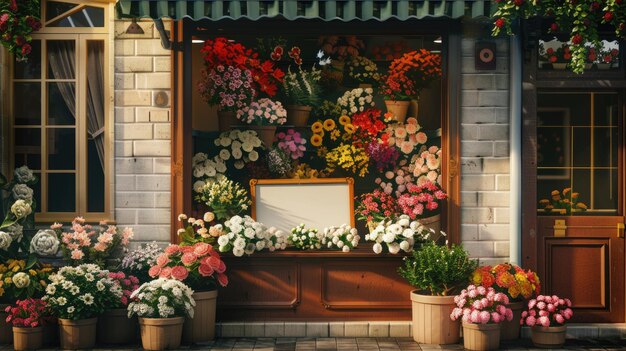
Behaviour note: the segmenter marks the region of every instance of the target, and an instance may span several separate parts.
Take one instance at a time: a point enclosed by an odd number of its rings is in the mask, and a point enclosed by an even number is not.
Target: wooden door
[[[583,91],[570,92],[538,91],[537,96],[536,154],[537,234],[536,243],[537,269],[543,283],[542,293],[570,297],[574,305],[574,322],[625,322],[625,313],[624,208],[623,202],[624,180],[623,173],[624,157],[622,96],[616,91]]]

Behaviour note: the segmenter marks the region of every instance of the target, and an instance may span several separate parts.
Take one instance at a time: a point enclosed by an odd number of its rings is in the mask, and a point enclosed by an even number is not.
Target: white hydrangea
[[[256,251],[260,251],[266,248],[272,251],[279,249],[285,249],[287,245],[287,237],[285,233],[273,227],[268,228],[261,223],[254,221],[251,217],[247,216],[242,217],[236,215],[227,220],[224,224],[225,234],[219,237],[217,241],[220,252],[227,252],[232,251],[233,255],[239,257],[245,254],[250,255]]]
[[[352,249],[358,246],[360,239],[357,229],[345,224],[338,227],[333,226],[325,228],[323,231],[323,236],[321,239],[321,244],[331,249],[339,249],[344,252],[348,252]]]
[[[136,290],[131,295],[132,302],[128,305],[128,317],[135,315],[140,317],[157,318],[167,318],[176,316],[176,310],[184,310],[184,316],[193,317],[195,302],[192,296],[193,290],[183,283],[174,279],[159,278],[143,284]]]
[[[366,235],[365,240],[374,242],[373,251],[377,254],[383,252],[384,247],[387,247],[387,251],[392,254],[396,254],[401,251],[408,252],[412,252],[415,243],[422,242],[429,240],[436,240],[434,233],[417,221],[411,221],[409,216],[402,215],[395,220],[380,221],[373,231]]]

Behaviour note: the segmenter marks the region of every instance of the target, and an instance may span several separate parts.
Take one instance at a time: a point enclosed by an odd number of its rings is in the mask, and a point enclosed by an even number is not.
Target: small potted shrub
[[[98,344],[129,344],[135,342],[138,334],[138,323],[136,318],[127,318],[127,307],[130,302],[130,294],[139,287],[139,281],[137,277],[120,272],[109,272],[108,275],[113,282],[119,285],[122,290],[123,295],[110,310],[105,312],[99,316],[97,327],[97,338]]]
[[[506,320],[511,321],[513,317],[512,309],[506,307],[509,301],[505,294],[497,292],[491,287],[487,288],[480,286],[470,285],[458,295],[453,298],[457,306],[450,315],[451,320],[457,320],[461,318],[463,322],[463,330],[464,348],[468,350],[485,351],[498,349],[500,342],[500,333],[501,327],[500,323]]]
[[[565,342],[566,334],[566,327],[565,323],[573,316],[573,312],[571,308],[572,304],[570,300],[566,298],[561,298],[555,295],[549,296],[540,295],[535,299],[531,299],[528,303],[528,310],[523,312],[520,323],[531,327],[531,337],[534,345],[543,348],[561,348]]]
[[[108,277],[108,271],[102,270],[95,264],[83,264],[76,267],[64,266],[56,273],[50,276],[51,283],[46,287],[46,294],[43,298],[53,315],[58,317],[60,333],[60,343],[62,349],[87,349],[95,347],[97,319],[99,315],[117,305],[123,295],[122,288]]]
[[[43,342],[43,328],[42,328],[46,306],[45,302],[40,299],[29,298],[24,300],[18,300],[14,306],[8,306],[4,311],[9,315],[6,319],[7,323],[12,323],[13,327],[13,346],[14,350],[34,350],[42,348]]]
[[[281,84],[283,100],[285,102],[287,111],[287,121],[291,124],[297,127],[306,127],[312,108],[318,104],[321,91],[320,81],[322,76],[322,71],[315,68],[315,65],[308,70],[302,68],[302,58],[300,57],[301,51],[299,47],[295,46],[288,51],[288,55],[297,67],[292,70],[290,66],[285,74]],[[324,55],[317,55],[321,66],[327,62],[320,56]],[[276,47],[274,53],[278,50],[282,52],[282,47]]]
[[[416,290],[411,292],[413,323],[413,337],[416,342],[431,344],[452,344],[457,343],[460,337],[460,323],[449,319],[450,314],[455,307],[454,296],[468,282],[470,275],[477,266],[477,261],[469,258],[469,254],[460,246],[439,246],[432,242],[424,245],[418,250],[414,251],[412,256],[405,258],[404,266],[399,268],[399,272]]]
[[[130,297],[135,300],[128,305],[128,316],[131,317],[135,315],[139,317],[142,345],[145,350],[155,350],[176,349],[180,347],[185,317],[193,318],[195,301],[192,296],[193,292],[189,287],[180,281],[175,279],[160,278],[141,285]]]

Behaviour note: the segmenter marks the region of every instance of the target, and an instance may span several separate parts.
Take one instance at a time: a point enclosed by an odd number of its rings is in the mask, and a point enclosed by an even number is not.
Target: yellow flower
[[[331,140],[335,141],[341,134],[339,130],[335,129],[334,129],[330,132],[330,136]]]
[[[576,204],[576,208],[583,210],[587,210],[587,205],[581,202],[579,202]]]
[[[326,119],[323,124],[323,128],[327,131],[329,131],[333,130],[336,126],[335,122],[331,119]]]
[[[563,189],[563,196],[567,196],[568,193],[571,192],[572,189],[570,188],[567,188]]]
[[[471,282],[476,285],[480,285],[482,281],[482,276],[480,271],[479,270],[475,270],[472,274],[471,278]]]
[[[318,135],[319,134],[314,134],[311,138],[311,145],[315,146],[316,147],[320,147],[322,144],[322,136]]]
[[[15,272],[19,272],[21,269],[19,265],[17,265],[13,267],[12,271]]]
[[[11,277],[6,277],[4,281],[6,285],[7,283],[9,286],[12,282],[12,281]]]
[[[28,271],[30,275],[35,276],[37,275],[37,272],[35,270],[31,269]]]
[[[560,194],[561,193],[557,190],[553,190],[551,193],[551,194],[554,198],[554,196],[559,196]]]
[[[3,296],[5,291],[3,288],[0,288],[0,296]]]
[[[339,124],[341,125],[345,125],[351,123],[351,121],[350,117],[344,115],[339,118]]]
[[[323,126],[321,122],[319,121],[317,121],[312,124],[311,129],[313,132],[314,133],[318,134],[321,132],[323,132]]]
[[[349,124],[351,123],[344,125],[344,129],[346,133],[353,134],[355,129],[353,124]]]

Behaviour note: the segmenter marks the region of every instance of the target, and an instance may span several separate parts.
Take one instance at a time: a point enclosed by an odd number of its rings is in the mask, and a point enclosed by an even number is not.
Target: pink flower
[[[473,308],[477,310],[481,310],[483,308],[483,304],[482,304],[481,300],[477,300],[473,302],[472,307]]]
[[[492,319],[494,323],[499,323],[501,322],[501,318],[500,314],[496,312],[492,312],[491,315],[491,319]]]
[[[164,249],[164,251],[167,255],[171,255],[179,251],[179,246],[177,245],[170,245]]]
[[[228,279],[226,275],[222,273],[218,273],[217,279],[218,281],[222,287],[226,287],[228,284]]]
[[[162,278],[170,278],[172,271],[173,270],[169,267],[164,267],[160,270],[159,277]]]
[[[199,242],[194,245],[194,254],[199,257],[202,256],[204,256],[208,254],[211,247],[210,245],[205,243]]]
[[[550,326],[550,320],[549,318],[545,316],[542,316],[538,318],[537,322],[543,326],[546,327]]]
[[[551,303],[547,305],[547,310],[550,312],[554,312],[555,310],[555,305],[554,305]]]
[[[202,276],[207,277],[213,275],[214,271],[214,270],[211,266],[203,264],[202,264],[198,267],[198,271]]]
[[[157,265],[162,267],[166,265],[166,264],[170,262],[170,260],[167,254],[162,254],[158,256],[156,260]]]
[[[476,289],[479,294],[481,295],[485,295],[487,291],[484,286],[478,286]]]
[[[527,317],[526,321],[526,325],[530,326],[531,327],[535,325],[536,323],[536,319],[532,316],[528,316],[530,317]]]
[[[186,266],[189,266],[195,263],[197,259],[196,255],[192,252],[187,252],[189,253],[184,253],[181,258],[181,262]]]
[[[479,315],[480,319],[480,323],[485,324],[486,324],[490,321],[491,315],[488,311],[481,311]]]
[[[160,275],[161,271],[161,267],[157,265],[155,265],[149,269],[148,273],[150,277],[155,278]]]
[[[507,321],[511,321],[513,318],[513,313],[512,309],[508,308],[507,308],[505,312],[505,316]]]
[[[544,310],[546,307],[546,303],[542,301],[541,301],[537,303],[537,308],[540,310]]]
[[[480,311],[474,310],[470,312],[470,321],[473,323],[480,323],[480,319],[479,312]]]
[[[565,318],[560,314],[558,313],[554,315],[554,318],[557,323],[562,324],[565,322]]]
[[[185,280],[188,276],[188,271],[185,267],[181,266],[176,266],[171,269],[171,277],[175,279],[181,281]]]
[[[532,299],[528,302],[528,309],[531,309],[536,305],[537,301],[538,300]]]
[[[82,250],[76,249],[71,252],[71,259],[76,260],[81,260],[84,256],[84,254]]]

